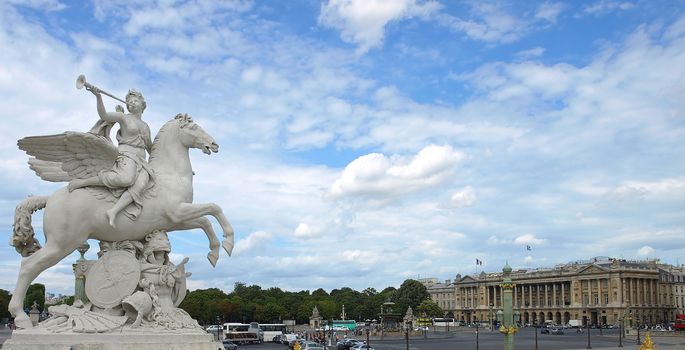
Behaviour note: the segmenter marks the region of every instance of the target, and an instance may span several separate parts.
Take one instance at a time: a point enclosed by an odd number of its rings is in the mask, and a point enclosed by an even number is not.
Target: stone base
[[[116,331],[109,333],[54,333],[39,329],[30,329],[26,330],[15,330],[10,339],[6,340],[2,347],[3,350],[224,350],[222,344],[215,341],[213,336],[201,330],[197,331],[158,331],[130,330]]]

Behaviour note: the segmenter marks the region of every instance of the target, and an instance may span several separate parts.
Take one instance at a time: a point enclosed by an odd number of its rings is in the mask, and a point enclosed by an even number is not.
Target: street
[[[409,350],[501,350],[503,346],[503,335],[498,332],[480,329],[478,335],[478,347],[476,343],[476,334],[474,328],[465,328],[461,327],[445,336],[445,333],[428,331],[426,339],[419,335],[412,336],[409,340]],[[538,350],[587,349],[587,333],[577,333],[571,329],[566,329],[563,335],[538,334]],[[598,329],[592,329],[590,335],[592,349],[618,349],[618,330],[604,330],[600,337]],[[663,350],[674,349],[685,349],[685,335],[677,335],[673,336],[657,336],[651,337],[658,348]],[[371,338],[369,344],[377,350],[390,350],[407,349],[405,338],[396,337],[386,337],[382,340]],[[534,328],[521,328],[515,339],[515,349],[535,349],[535,339]],[[285,345],[268,343],[257,345],[242,345],[239,349],[258,350],[285,350]],[[629,350],[638,349],[635,335],[623,340],[623,349]],[[10,331],[6,329],[0,329],[0,344],[10,336]],[[336,350],[335,344],[327,350]],[[641,338],[644,342],[644,332]]]
[[[463,350],[501,350],[503,346],[503,335],[497,331],[479,330],[477,347],[476,342],[475,328],[458,328],[456,332],[451,332],[449,337],[442,333],[429,333],[426,339],[418,335],[409,338],[409,350],[452,350],[456,349]],[[566,329],[563,335],[538,334],[538,350],[586,349],[588,342],[587,333],[578,333],[571,329]],[[600,337],[598,329],[592,329],[590,335],[590,341],[593,349],[618,349],[619,342],[618,337],[618,330],[603,330]],[[371,339],[369,343],[375,350],[390,350],[407,349],[405,339],[397,337],[387,337],[383,340]],[[685,349],[685,335],[680,336],[660,337],[651,337],[659,349]],[[515,348],[522,349],[535,349],[535,339],[534,328],[522,328],[516,336],[515,341]],[[258,345],[250,345],[240,346],[241,349],[257,350],[268,349],[285,349],[284,345],[269,343]],[[635,335],[623,340],[623,349],[629,350],[638,349]],[[336,350],[335,346],[330,346],[328,350]],[[644,342],[644,333],[641,338]]]

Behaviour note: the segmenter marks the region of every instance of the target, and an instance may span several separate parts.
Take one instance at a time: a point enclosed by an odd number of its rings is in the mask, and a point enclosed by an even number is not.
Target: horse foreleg
[[[214,216],[222,227],[224,240],[222,244],[223,247],[230,256],[234,245],[234,232],[232,226],[224,215],[222,209],[217,204],[213,203],[196,204],[194,203],[181,203],[172,211],[167,214],[172,221],[175,222],[180,223],[208,215]]]
[[[205,232],[209,241],[210,252],[207,255],[207,257],[212,266],[214,267],[219,257],[219,251],[220,243],[213,228],[209,220],[205,216],[198,218],[189,220],[181,223],[171,229],[170,231],[181,230],[186,230],[200,228]]]
[[[15,323],[18,328],[32,328],[33,326],[31,321],[24,311],[23,307],[26,293],[30,284],[40,273],[56,264],[67,255],[73,251],[76,247],[70,250],[61,249],[59,246],[51,245],[49,239],[45,246],[26,258],[22,259],[15,289],[8,306],[9,311],[15,318]]]

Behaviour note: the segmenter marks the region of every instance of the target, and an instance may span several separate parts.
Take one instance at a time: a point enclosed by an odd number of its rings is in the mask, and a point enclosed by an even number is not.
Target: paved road
[[[426,339],[419,336],[409,338],[409,350],[501,350],[503,346],[503,336],[498,332],[480,331],[478,335],[478,347],[476,341],[475,329],[468,329],[460,328],[449,337],[436,333],[429,333]],[[571,330],[562,335],[544,335],[538,334],[538,350],[564,350],[587,349],[587,333],[579,334]],[[623,340],[623,348],[618,348],[618,330],[603,330],[603,335],[599,336],[599,331],[592,329],[590,335],[590,341],[593,349],[613,350],[633,350],[638,348],[635,337]],[[383,340],[371,339],[370,344],[377,350],[400,350],[408,348],[403,338],[387,338]],[[535,334],[533,328],[522,328],[516,336],[515,349],[535,349]],[[658,348],[662,350],[677,349],[685,349],[685,336],[677,337],[652,337]],[[243,350],[285,350],[284,345],[266,343],[259,345],[246,345],[239,348]],[[335,350],[335,346],[327,348],[331,350]]]
[[[475,329],[459,328],[447,337],[443,334],[429,332],[427,338],[416,336],[409,339],[409,350],[501,350],[503,346],[503,336],[498,332],[491,332],[487,330],[480,330],[478,336],[478,347],[476,347],[476,338]],[[544,335],[538,334],[538,350],[566,350],[585,349],[587,345],[587,333],[579,334],[572,330],[567,330],[564,335]],[[638,349],[634,336],[623,341],[624,348],[618,348],[618,330],[604,330],[602,337],[597,330],[591,330],[590,338],[592,349],[632,350]],[[376,350],[395,350],[406,349],[406,344],[403,338],[387,337],[383,340],[371,338],[370,343]],[[660,350],[670,350],[685,349],[685,335],[673,337],[652,337]],[[515,349],[534,349],[535,337],[534,328],[522,328],[516,336]],[[260,345],[248,345],[240,346],[240,350],[286,350],[284,345],[269,343],[265,343]],[[6,329],[0,329],[0,345],[12,334]],[[329,350],[335,350],[335,346],[329,348]]]

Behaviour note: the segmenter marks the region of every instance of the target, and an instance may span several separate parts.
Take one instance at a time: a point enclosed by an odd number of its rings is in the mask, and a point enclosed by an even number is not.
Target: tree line
[[[284,291],[276,287],[264,289],[257,285],[248,285],[239,282],[235,284],[233,291],[227,294],[217,288],[199,289],[189,293],[179,306],[201,323],[206,324],[217,323],[217,316],[221,322],[241,322],[280,323],[284,320],[294,320],[299,324],[307,324],[315,306],[324,320],[342,318],[342,306],[345,306],[345,318],[360,321],[378,319],[382,303],[389,301],[395,302],[393,311],[403,316],[410,305],[415,316],[440,317],[445,316],[442,309],[431,300],[425,286],[416,280],[408,279],[399,288],[388,287],[379,292],[373,288],[367,288],[362,291],[357,291],[347,287],[333,290],[329,293],[320,288],[313,291],[305,290],[294,292]]]
[[[247,285],[241,282],[235,283],[233,292],[227,293],[217,288],[201,289],[188,292],[184,300],[179,306],[202,324],[216,324],[218,318],[220,322],[241,322],[280,323],[284,320],[294,320],[299,324],[307,323],[315,306],[323,319],[340,319],[344,304],[346,319],[363,320],[378,319],[382,303],[389,301],[394,302],[393,312],[404,315],[410,305],[415,316],[440,317],[446,316],[441,308],[431,300],[425,286],[416,280],[408,279],[399,288],[388,287],[379,292],[373,288],[367,288],[362,291],[357,291],[347,287],[333,289],[330,293],[321,288],[312,291],[304,290],[295,292],[285,291],[275,287],[264,289],[257,285]],[[24,306],[30,308],[35,300],[42,312],[45,301],[45,286],[41,284],[31,284]],[[10,317],[7,309],[11,293],[0,289],[0,318]],[[66,303],[72,304],[73,297],[67,299]]]

